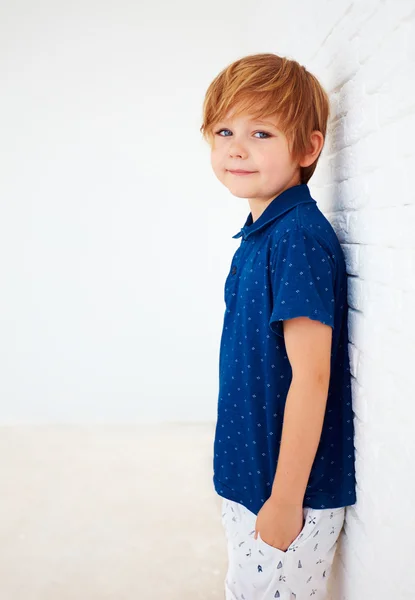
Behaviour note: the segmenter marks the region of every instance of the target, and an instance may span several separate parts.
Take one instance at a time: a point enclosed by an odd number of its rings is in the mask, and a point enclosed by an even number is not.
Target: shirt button
[[[234,265],[232,268],[232,272],[231,270],[232,275],[234,275],[236,273],[237,269],[238,268]]]

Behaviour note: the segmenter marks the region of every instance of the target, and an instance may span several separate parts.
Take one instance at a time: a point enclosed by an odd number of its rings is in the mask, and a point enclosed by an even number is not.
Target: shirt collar
[[[271,202],[254,223],[250,212],[243,227],[232,238],[238,238],[242,236],[246,239],[251,234],[258,231],[281,215],[295,206],[303,203],[312,202],[317,203],[311,196],[309,188],[307,184],[299,184],[286,189],[275,198]]]

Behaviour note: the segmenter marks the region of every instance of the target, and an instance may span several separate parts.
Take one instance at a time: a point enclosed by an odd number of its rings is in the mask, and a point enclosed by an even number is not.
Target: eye
[[[270,134],[266,133],[268,132],[261,131],[256,132],[254,133],[259,133],[264,134],[268,137],[271,137]],[[267,139],[265,138],[259,138],[262,139]]]
[[[231,131],[227,129],[221,129],[219,130],[216,132],[214,132],[218,135],[223,131]],[[223,137],[229,137],[227,136],[220,136]]]
[[[256,139],[266,139],[272,135],[268,133],[263,131],[256,131],[254,135],[258,134],[256,133],[263,134],[267,137],[265,138],[261,137]],[[214,133],[216,133],[216,135],[220,135],[223,131],[231,132],[230,131],[229,129],[221,129]],[[230,137],[226,135],[224,136],[219,136],[222,137]]]

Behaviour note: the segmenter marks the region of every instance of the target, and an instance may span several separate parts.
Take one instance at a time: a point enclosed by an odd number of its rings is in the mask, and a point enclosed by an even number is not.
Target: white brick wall
[[[345,525],[333,574],[332,600],[402,600],[415,598],[415,574],[412,542],[415,531],[414,505],[415,497],[415,398],[413,380],[415,372],[415,194],[412,182],[415,164],[415,2],[343,2],[343,13],[331,22],[324,22],[325,0],[303,7],[308,14],[315,10],[322,19],[318,26],[320,38],[322,27],[327,29],[322,42],[303,64],[319,77],[330,95],[332,114],[323,159],[310,183],[318,203],[335,228],[345,253],[349,278],[349,341],[355,423],[357,504],[347,509]]]

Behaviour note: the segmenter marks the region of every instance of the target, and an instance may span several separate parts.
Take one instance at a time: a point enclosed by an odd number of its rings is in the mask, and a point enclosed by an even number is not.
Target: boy
[[[345,513],[345,507],[355,503],[354,430],[349,367],[347,317],[347,274],[342,249],[332,226],[319,209],[307,185],[315,169],[324,143],[329,112],[329,98],[315,77],[295,61],[266,53],[244,57],[225,68],[211,83],[205,96],[202,131],[211,146],[211,163],[216,176],[236,197],[247,198],[251,210],[242,229],[233,237],[242,239],[233,257],[225,283],[224,298],[226,306],[220,348],[218,409],[214,445],[214,488],[222,498],[222,520],[228,543],[228,570],[225,583],[225,600],[306,600],[324,600],[327,596],[327,583]]]

